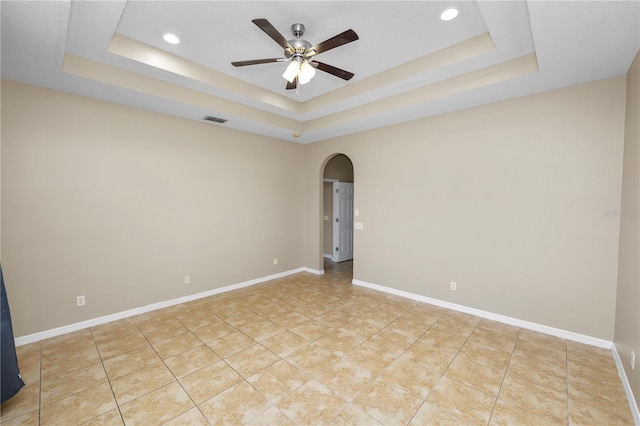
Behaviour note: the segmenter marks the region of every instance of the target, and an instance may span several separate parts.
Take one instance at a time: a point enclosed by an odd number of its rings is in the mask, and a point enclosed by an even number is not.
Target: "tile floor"
[[[325,277],[303,273],[19,347],[18,356],[26,387],[0,409],[2,425],[141,424],[193,425],[222,424],[280,425],[293,424],[425,425],[438,424],[592,424],[596,425],[633,424],[629,406],[611,354],[607,351],[351,285],[351,264],[327,264]]]

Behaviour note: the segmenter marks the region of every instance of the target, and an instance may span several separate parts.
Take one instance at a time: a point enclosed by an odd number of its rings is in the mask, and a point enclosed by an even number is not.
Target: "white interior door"
[[[354,224],[353,220],[354,214],[354,183],[335,182],[333,185],[333,210],[334,214],[333,239],[333,243],[334,247],[332,260],[335,262],[340,262],[353,259],[353,238]]]

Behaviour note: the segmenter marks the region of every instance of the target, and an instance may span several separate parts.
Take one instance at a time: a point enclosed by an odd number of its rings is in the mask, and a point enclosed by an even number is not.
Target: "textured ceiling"
[[[640,46],[640,2],[636,1],[513,1],[363,1],[276,1],[52,1],[46,2],[2,1],[2,78],[10,79],[200,121],[207,114],[229,119],[223,126],[302,143],[307,143],[349,133],[624,74]],[[275,63],[238,68],[229,65],[232,61],[280,57],[283,50],[250,21],[256,18],[266,18],[288,39],[293,38],[289,27],[296,21],[307,27],[303,38],[315,44],[351,28],[361,39],[317,56],[318,60],[355,73],[355,77],[347,82],[320,71],[299,93],[284,90],[286,81],[281,76],[287,64]],[[439,12],[452,5],[462,10],[458,18],[449,22],[439,21]],[[180,45],[168,45],[161,36],[169,31],[181,37]]]

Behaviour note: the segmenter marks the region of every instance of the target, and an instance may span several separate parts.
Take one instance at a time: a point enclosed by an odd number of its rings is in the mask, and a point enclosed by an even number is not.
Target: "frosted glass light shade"
[[[289,64],[284,73],[283,76],[289,83],[292,83],[300,71],[300,64],[296,61],[294,60]]]
[[[314,67],[307,61],[304,61],[301,66],[300,69],[299,76],[298,74],[299,79],[299,83],[302,85],[308,83],[315,75],[316,71]]]

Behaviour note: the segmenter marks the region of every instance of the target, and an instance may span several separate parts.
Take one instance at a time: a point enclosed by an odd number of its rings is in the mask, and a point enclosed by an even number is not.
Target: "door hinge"
[[[339,251],[339,248],[337,247],[334,249],[337,251]]]
[[[339,222],[339,218],[336,218],[336,222]]]
[[[339,193],[339,189],[336,189],[336,193]]]

